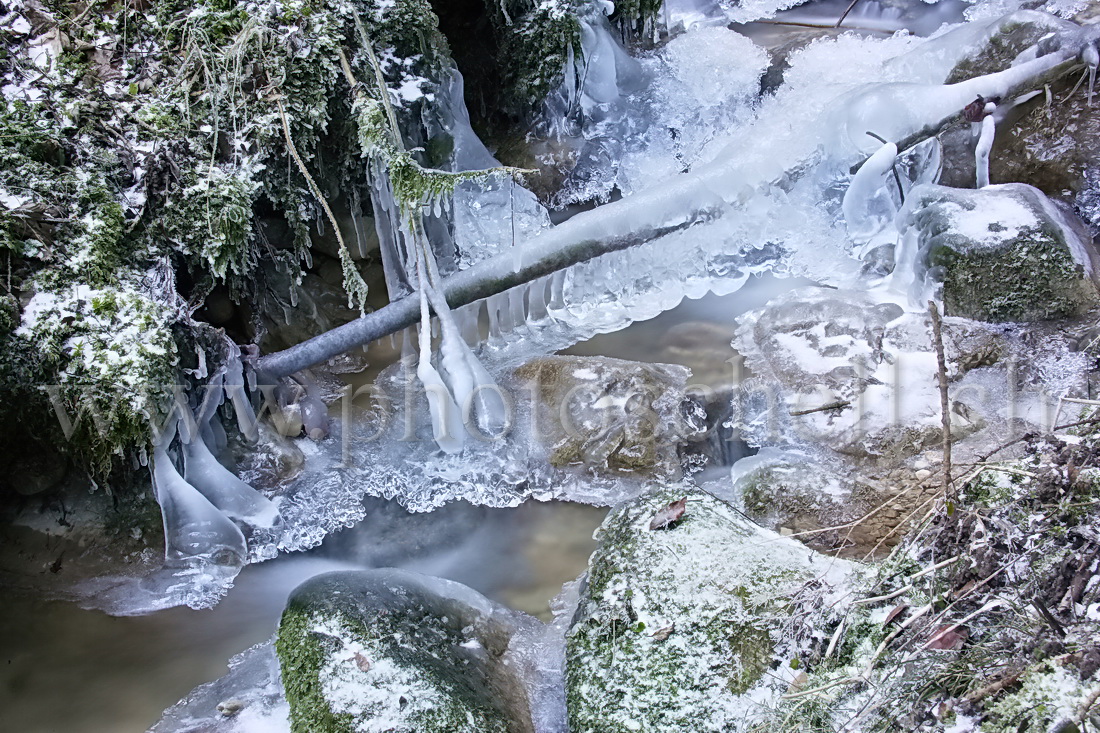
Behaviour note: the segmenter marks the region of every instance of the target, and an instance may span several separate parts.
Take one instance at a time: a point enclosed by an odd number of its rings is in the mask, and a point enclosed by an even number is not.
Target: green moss
[[[1085,278],[1082,267],[1076,262],[1057,232],[1045,225],[1041,230],[1023,234],[1008,251],[1000,249],[986,252],[959,252],[945,244],[930,252],[930,265],[943,268],[945,275],[943,295],[947,313],[993,322],[1048,320],[1078,316],[1096,300],[1096,291]],[[989,283],[995,280],[999,285],[992,293]]]
[[[324,637],[311,632],[312,624],[309,615],[299,610],[289,608],[283,613],[276,641],[276,649],[280,662],[282,682],[289,708],[291,728],[294,733],[352,733],[354,720],[350,714],[334,714],[325,700],[317,672],[322,666],[327,655],[335,651],[326,645]]]

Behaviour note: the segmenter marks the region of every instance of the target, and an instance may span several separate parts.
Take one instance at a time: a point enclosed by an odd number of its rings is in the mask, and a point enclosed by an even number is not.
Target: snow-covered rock
[[[873,458],[889,465],[942,441],[936,360],[928,315],[906,312],[896,303],[879,303],[863,292],[810,287],[784,294],[743,318],[734,342],[754,378],[745,382],[735,402],[735,415],[751,442],[761,445],[814,443],[859,459]],[[968,368],[995,362],[1000,354],[996,335],[956,318],[945,325],[945,347],[953,378]],[[952,436],[960,437],[978,428],[980,416],[953,401]]]
[[[566,646],[566,689],[570,731],[579,732],[741,730],[764,719],[770,706],[797,678],[798,659],[820,635],[811,606],[819,603],[844,605],[840,598],[855,568],[847,562],[817,554],[798,543],[752,524],[732,507],[710,495],[688,486],[669,486],[655,490],[614,510],[599,531],[600,547],[593,556]]]
[[[1099,302],[1094,263],[1096,256],[1091,244],[1082,238],[1069,213],[1060,210],[1039,190],[1025,184],[1001,184],[970,191],[926,184],[912,190],[899,220],[909,253],[916,253],[917,286],[941,283],[945,311],[950,315],[995,322],[1048,320],[1079,316]]]
[[[509,641],[518,631],[542,625],[532,618],[497,605],[462,584],[394,569],[328,573],[312,578],[293,592],[283,616],[276,644],[291,717],[291,729],[297,733],[333,733],[337,731],[416,733],[477,733],[533,731],[527,693],[519,677],[521,669],[509,653]]]

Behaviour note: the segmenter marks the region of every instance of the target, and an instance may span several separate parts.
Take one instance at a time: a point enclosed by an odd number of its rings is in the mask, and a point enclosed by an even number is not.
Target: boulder
[[[941,285],[946,314],[990,322],[1024,322],[1079,317],[1099,302],[1095,278],[1094,253],[1091,243],[1081,236],[1082,229],[1070,213],[1060,210],[1039,190],[1025,184],[1003,184],[972,191],[925,184],[913,189],[899,218],[909,252],[916,252],[916,278]]]
[[[805,602],[818,603],[845,587],[853,568],[848,562],[822,557],[794,541],[758,527],[716,497],[684,485],[658,488],[613,510],[596,535],[601,545],[592,558],[566,643],[566,696],[570,731],[574,733],[617,733],[621,731],[687,731],[747,729],[765,715],[769,700],[776,700],[797,676],[795,660],[807,653],[813,637],[783,630]]]
[[[527,694],[508,653],[511,636],[526,625],[539,622],[498,606],[462,584],[394,569],[343,571],[317,575],[294,591],[282,616],[276,643],[293,732],[316,733],[383,731],[414,733],[526,733],[532,730]]]

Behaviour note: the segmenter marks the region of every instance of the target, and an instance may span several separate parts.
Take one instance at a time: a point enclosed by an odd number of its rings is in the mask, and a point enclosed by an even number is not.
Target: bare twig
[[[837,21],[835,25],[836,28],[840,28],[842,24],[849,14],[854,8],[859,1],[860,0],[852,0],[843,12]]]
[[[850,406],[850,401],[846,400],[840,400],[817,407],[809,409],[789,412],[789,416],[797,417],[825,411],[844,408]]]
[[[937,367],[941,406],[941,419],[943,435],[942,449],[943,453],[943,488],[945,497],[950,501],[955,502],[951,484],[951,451],[950,408],[945,354],[942,337],[942,320],[938,309],[934,301],[929,301],[928,306],[932,322],[933,339],[936,351],[937,361]]]
[[[1036,597],[1031,600],[1031,605],[1037,610],[1047,623],[1060,637],[1066,637],[1066,632],[1064,628],[1053,615],[1042,601]]]

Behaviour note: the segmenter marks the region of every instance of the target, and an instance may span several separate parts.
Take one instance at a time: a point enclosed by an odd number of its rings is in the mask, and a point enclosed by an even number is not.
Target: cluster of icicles
[[[247,383],[240,350],[229,338],[224,341],[228,352],[224,365],[209,377],[203,399],[193,411],[187,405],[179,405],[179,415],[170,421],[154,447],[151,467],[156,498],[161,508],[165,537],[165,556],[170,567],[189,566],[210,562],[220,566],[239,567],[250,561],[267,559],[274,554],[283,521],[275,503],[220,464],[213,451],[226,447],[227,437],[216,412],[228,400],[232,406],[241,435],[252,443],[259,439],[258,419],[249,395],[257,386]],[[293,403],[308,434],[318,439],[326,432],[326,412],[316,384],[306,376],[297,394],[289,394],[286,384],[275,388],[271,397],[284,411]],[[173,453],[184,466],[181,474]]]

